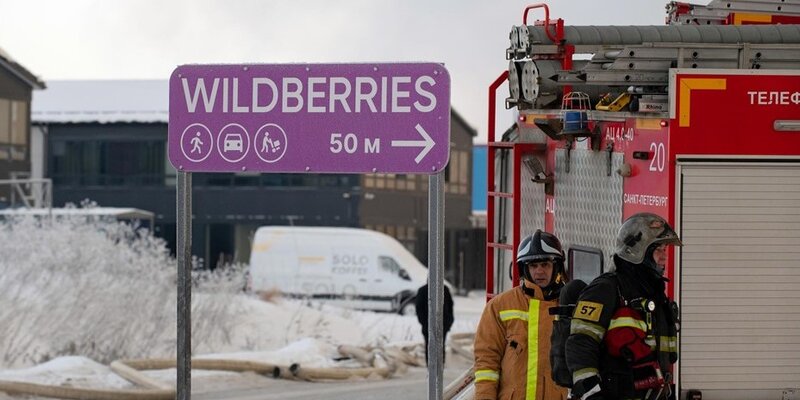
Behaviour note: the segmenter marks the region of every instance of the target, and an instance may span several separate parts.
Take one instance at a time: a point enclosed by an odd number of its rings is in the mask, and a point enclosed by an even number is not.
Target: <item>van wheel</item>
[[[404,300],[399,307],[397,311],[399,315],[410,316],[416,315],[415,297],[411,297]]]

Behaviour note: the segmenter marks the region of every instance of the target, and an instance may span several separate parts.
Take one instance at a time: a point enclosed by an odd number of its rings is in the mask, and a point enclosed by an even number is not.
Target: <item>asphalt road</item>
[[[428,399],[427,368],[410,367],[405,374],[382,380],[358,380],[318,383],[281,380],[255,376],[237,386],[229,387],[220,390],[205,384],[197,392],[193,383],[192,399],[199,400],[219,399],[224,400],[276,400],[280,399],[303,400],[371,400],[375,399],[390,400]],[[472,364],[455,354],[448,354],[449,359],[444,372],[444,387],[456,379]]]

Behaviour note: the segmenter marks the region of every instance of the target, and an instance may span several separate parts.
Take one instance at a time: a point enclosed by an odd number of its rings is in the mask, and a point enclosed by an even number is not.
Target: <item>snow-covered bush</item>
[[[108,362],[121,358],[156,357],[174,357],[176,342],[177,294],[176,290],[177,264],[162,240],[154,237],[146,230],[138,230],[128,224],[111,221],[87,221],[79,216],[51,221],[26,218],[0,222],[0,368],[29,366],[62,355],[83,355],[101,362]],[[226,271],[193,272],[194,291],[192,316],[193,330],[193,349],[204,343],[225,343],[235,311],[228,299],[243,288],[243,266],[234,266]]]

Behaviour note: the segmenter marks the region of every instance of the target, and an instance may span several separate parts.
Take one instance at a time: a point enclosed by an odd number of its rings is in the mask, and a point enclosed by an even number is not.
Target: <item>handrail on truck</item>
[[[495,201],[492,193],[496,193],[495,182],[495,170],[494,163],[495,147],[491,146],[496,141],[495,134],[497,89],[508,80],[509,72],[506,70],[501,73],[489,87],[488,122],[488,127],[487,131],[488,135],[487,158],[488,169],[487,184],[488,195],[487,208],[487,229],[486,238],[487,242],[486,255],[486,291],[487,300],[494,295],[494,247],[489,245],[495,241],[494,227],[494,215]]]
[[[550,24],[549,13],[549,8],[546,4],[542,3],[538,3],[536,4],[530,5],[525,8],[522,21],[523,25],[527,25],[527,20],[529,11],[533,9],[542,8],[544,9],[545,16],[544,25],[544,30],[549,39],[554,43],[557,43],[558,41],[555,34],[551,33],[549,28]]]

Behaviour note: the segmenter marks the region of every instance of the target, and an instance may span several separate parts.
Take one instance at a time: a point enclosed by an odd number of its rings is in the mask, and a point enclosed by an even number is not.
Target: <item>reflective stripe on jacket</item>
[[[549,315],[548,308],[557,305],[557,300],[544,301],[541,289],[536,285],[524,282],[535,293],[534,297],[527,296],[521,287],[516,287],[495,297],[487,303],[478,326],[474,343],[476,388],[475,400],[561,400],[566,399],[566,389],[557,386],[552,380],[549,360],[550,350],[550,338],[553,326],[553,317]]]

